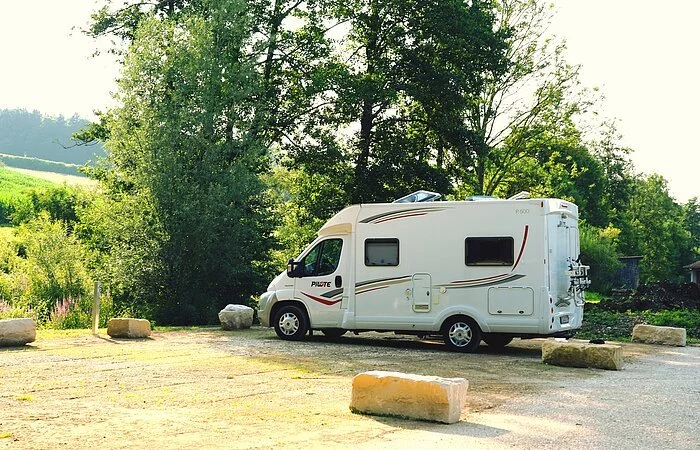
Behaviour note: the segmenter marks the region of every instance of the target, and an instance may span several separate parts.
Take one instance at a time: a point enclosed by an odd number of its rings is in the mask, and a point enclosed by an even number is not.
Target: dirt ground
[[[281,342],[271,330],[261,328],[232,332],[213,329],[155,332],[149,340],[115,340],[104,335],[42,338],[41,333],[36,342],[19,349],[0,349],[0,448],[191,448],[315,448],[380,447],[387,444],[386,436],[398,431],[448,433],[449,426],[401,419],[355,415],[348,410],[353,375],[368,370],[387,370],[448,377],[463,377],[470,381],[470,398],[461,420],[469,422],[471,415],[488,412],[515,398],[599,376],[605,371],[548,366],[540,363],[541,340],[516,340],[503,350],[493,350],[483,345],[475,354],[456,354],[445,351],[442,344],[373,333],[343,337],[332,343],[319,335],[302,342]],[[632,360],[643,354],[653,352],[657,347],[624,344],[625,359]]]

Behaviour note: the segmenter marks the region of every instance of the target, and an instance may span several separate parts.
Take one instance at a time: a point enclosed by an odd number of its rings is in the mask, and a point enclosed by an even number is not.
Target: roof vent
[[[466,198],[465,201],[480,201],[495,200],[499,200],[499,198],[494,196],[482,195],[474,195]]]
[[[441,198],[441,194],[424,190],[420,190],[395,200],[393,203],[408,203],[427,202],[431,202],[437,200]]]
[[[508,198],[508,200],[516,200],[529,199],[530,197],[530,192],[526,191],[522,191]]]

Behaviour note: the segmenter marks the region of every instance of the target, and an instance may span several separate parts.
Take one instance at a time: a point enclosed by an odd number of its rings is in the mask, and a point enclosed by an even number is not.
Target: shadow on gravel
[[[461,355],[462,353],[449,351],[442,342],[421,340],[414,338],[390,335],[386,336],[344,336],[336,338],[330,338],[320,335],[314,335],[294,344],[298,345],[304,342],[332,345],[345,345],[372,348],[391,348],[407,350],[415,350],[425,352],[437,352],[447,354]],[[494,348],[483,344],[472,354],[496,355],[509,356],[521,358],[541,359],[540,343],[527,342],[523,347],[524,340],[515,340],[511,345],[501,348]],[[266,339],[282,341],[274,336]]]
[[[368,415],[363,416],[385,425],[411,431],[428,431],[432,433],[439,433],[448,435],[483,438],[494,438],[509,433],[509,430],[476,423],[471,423],[465,420],[452,424],[448,424],[422,421],[406,418]]]
[[[32,351],[39,350],[39,349],[36,345],[36,341],[32,342],[34,343],[31,343],[19,346],[14,346],[0,347],[0,353],[7,352],[28,351]]]

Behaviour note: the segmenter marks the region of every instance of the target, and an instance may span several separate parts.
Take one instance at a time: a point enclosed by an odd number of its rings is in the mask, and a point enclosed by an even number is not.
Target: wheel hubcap
[[[459,322],[452,325],[449,330],[449,336],[450,340],[455,346],[459,347],[463,347],[469,344],[472,339],[472,331],[469,325],[463,322]]]
[[[299,327],[299,321],[296,315],[292,313],[285,313],[280,317],[279,322],[279,327],[282,332],[286,335],[292,335],[298,331]]]

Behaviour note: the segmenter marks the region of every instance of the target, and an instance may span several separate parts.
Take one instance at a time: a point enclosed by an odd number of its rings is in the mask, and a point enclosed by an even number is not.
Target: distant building
[[[690,273],[690,282],[695,283],[700,285],[700,261],[697,261],[689,265],[683,267],[691,272]]]

